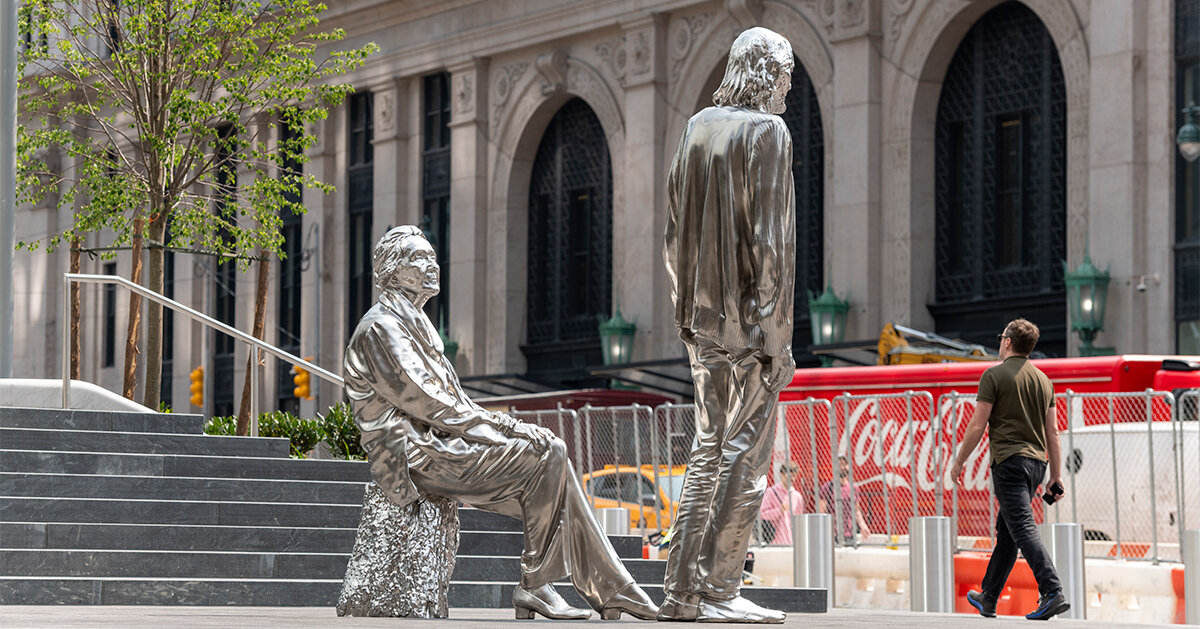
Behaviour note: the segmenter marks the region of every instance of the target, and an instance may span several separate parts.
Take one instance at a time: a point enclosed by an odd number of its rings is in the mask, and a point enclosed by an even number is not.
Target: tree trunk
[[[134,399],[136,384],[136,375],[139,335],[141,323],[141,296],[132,291],[130,295],[128,319],[127,340],[125,351],[123,395],[130,400]],[[132,266],[130,278],[131,282],[140,286],[143,266],[142,253],[142,237],[144,226],[144,218],[139,217],[134,220],[134,231],[132,249]]]
[[[143,405],[155,411],[159,410],[161,393],[162,345],[162,305],[152,300],[147,305],[145,386],[144,390]],[[149,250],[148,289],[162,295],[164,283],[164,250],[161,245],[165,242],[166,213],[165,209],[158,209],[156,218],[150,222],[149,236],[153,244]]]
[[[253,337],[262,340],[264,336],[265,320],[265,310],[268,293],[268,289],[270,270],[270,262],[265,251],[261,248],[257,251],[260,259],[257,263],[258,269],[256,280],[256,294],[253,330]],[[251,397],[256,393],[252,391],[252,369],[257,368],[256,361],[257,350],[253,347],[248,361],[237,425],[237,435],[244,435],[248,432],[251,410]]]
[[[73,380],[80,380],[80,283],[72,282],[70,289],[70,320],[69,324],[70,336],[70,357],[69,378]],[[75,274],[80,273],[80,254],[81,238],[72,238],[69,265],[70,273]]]

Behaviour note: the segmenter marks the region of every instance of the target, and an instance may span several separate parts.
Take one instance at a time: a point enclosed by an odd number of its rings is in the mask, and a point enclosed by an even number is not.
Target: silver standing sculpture
[[[676,324],[688,351],[696,394],[696,445],[691,453],[669,550],[665,583],[666,596],[658,620],[779,623],[785,614],[762,608],[739,595],[743,566],[751,532],[766,488],[778,393],[795,375],[791,349],[795,246],[791,137],[779,113],[783,113],[794,62],[790,42],[770,30],[755,27],[744,32],[733,42],[724,79],[713,98],[715,104],[690,118],[671,165],[668,181],[669,214],[665,234],[665,260],[672,287]]]
[[[416,226],[401,226],[388,231],[374,248],[374,279],[380,299],[362,318],[349,341],[344,364],[345,388],[358,423],[374,480],[392,502],[403,507],[423,494],[443,496],[523,521],[524,535],[520,583],[512,595],[517,618],[587,619],[591,611],[569,607],[551,584],[568,576],[582,598],[605,619],[618,619],[622,612],[644,619],[654,619],[658,609],[629,575],[597,522],[567,455],[564,442],[546,428],[520,422],[505,414],[487,411],[468,398],[444,352],[442,341],[421,307],[439,291],[440,271],[434,250]]]

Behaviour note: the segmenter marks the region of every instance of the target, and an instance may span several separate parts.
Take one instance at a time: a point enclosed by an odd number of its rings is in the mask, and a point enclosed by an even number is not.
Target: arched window
[[[781,116],[787,125],[793,141],[792,169],[795,195],[796,258],[793,349],[799,362],[818,363],[803,349],[812,343],[811,326],[807,305],[809,291],[823,292],[823,199],[824,163],[823,128],[818,102],[810,79],[800,62],[796,60],[792,76],[792,87],[786,98],[786,110]]]
[[[1017,2],[1007,2],[986,13],[968,32],[950,63],[941,92],[936,125],[936,302],[930,305],[938,333],[994,346],[994,337],[1010,319],[1022,315],[1039,325],[1043,333],[1038,349],[1050,355],[1065,355],[1066,305],[1061,262],[1065,257],[1066,172],[1065,141],[1065,86],[1058,54],[1049,32],[1033,12]]]
[[[587,379],[583,367],[601,363],[597,315],[608,317],[611,307],[612,175],[607,142],[599,120],[585,102],[576,98],[566,103],[551,120],[540,143],[533,166],[529,193],[528,310],[527,345],[523,346],[530,374],[547,381],[567,383]]]

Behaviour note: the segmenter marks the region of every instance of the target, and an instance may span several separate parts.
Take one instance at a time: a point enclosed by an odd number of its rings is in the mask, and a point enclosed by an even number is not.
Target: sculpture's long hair
[[[792,65],[793,53],[789,42],[781,36],[765,28],[755,27],[744,31],[732,44],[725,74],[721,84],[713,95],[713,102],[718,106],[728,106],[748,108],[770,113],[770,104],[775,79],[785,66]],[[789,66],[786,71],[792,71]]]
[[[373,251],[373,280],[376,287],[381,291],[388,287],[395,272],[401,265],[408,262],[406,251],[402,245],[404,240],[415,237],[425,239],[424,234],[419,227],[411,225],[402,225],[389,230],[377,243]]]

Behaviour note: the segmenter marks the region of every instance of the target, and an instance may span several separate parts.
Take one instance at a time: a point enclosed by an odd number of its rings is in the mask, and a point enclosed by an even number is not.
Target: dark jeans
[[[1061,584],[1054,567],[1042,543],[1035,522],[1031,503],[1038,495],[1036,491],[1046,472],[1046,462],[1020,456],[1013,456],[993,466],[991,470],[996,497],[999,506],[996,524],[997,540],[982,583],[982,595],[993,602],[1000,596],[1017,557],[1018,548],[1027,561],[1038,583],[1040,594],[1047,595],[1061,591]]]

